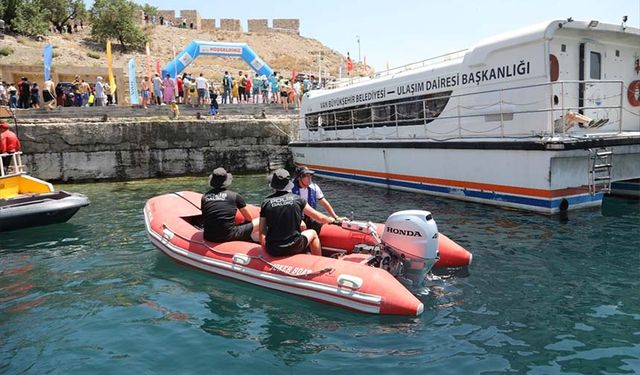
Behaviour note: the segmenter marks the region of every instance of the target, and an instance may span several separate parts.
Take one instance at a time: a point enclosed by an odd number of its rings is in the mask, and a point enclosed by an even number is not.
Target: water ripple
[[[432,211],[441,231],[474,252],[474,263],[466,273],[431,279],[431,294],[422,297],[426,312],[420,317],[374,316],[356,313],[209,275],[171,262],[152,246],[146,236],[141,210],[147,198],[170,191],[207,189],[205,177],[64,186],[68,190],[86,193],[93,203],[65,224],[2,234],[0,253],[0,373],[122,373],[196,373],[209,372],[254,374],[273,373],[432,373],[640,373],[639,329],[634,328],[640,319],[640,280],[640,211],[638,203],[607,199],[601,210],[573,212],[563,219],[351,184],[320,180],[323,190],[339,213],[359,219],[382,221],[395,210],[418,208]],[[255,205],[269,192],[263,176],[235,176],[234,187]]]

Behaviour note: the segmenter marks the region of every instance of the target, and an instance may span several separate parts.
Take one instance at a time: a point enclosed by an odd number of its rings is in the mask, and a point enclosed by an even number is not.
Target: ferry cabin
[[[312,91],[303,99],[298,139],[290,144],[295,164],[306,164],[325,177],[547,213],[600,204],[612,181],[623,181],[640,177],[640,29],[620,25],[564,20],[556,20],[484,40],[473,48],[380,73],[376,78],[351,82],[335,89]]]

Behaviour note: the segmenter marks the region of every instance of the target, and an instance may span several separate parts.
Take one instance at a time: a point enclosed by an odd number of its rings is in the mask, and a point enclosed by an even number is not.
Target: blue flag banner
[[[51,69],[53,54],[53,47],[51,44],[47,44],[44,48],[43,58],[44,64],[44,77],[45,81],[49,80],[51,78],[50,71],[51,73]]]
[[[130,103],[132,105],[137,105],[140,103],[138,94],[136,78],[135,77],[135,59],[131,58],[128,63],[129,73],[129,81]]]

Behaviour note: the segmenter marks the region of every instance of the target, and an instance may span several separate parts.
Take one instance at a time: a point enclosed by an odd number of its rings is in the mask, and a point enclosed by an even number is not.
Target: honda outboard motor
[[[438,231],[437,226],[430,212],[421,210],[407,210],[394,213],[388,217],[385,223],[385,230],[381,237],[381,241],[387,251],[396,257],[390,257],[388,266],[391,273],[395,275],[408,286],[414,289],[420,288],[423,284],[426,275],[438,259]]]
[[[377,232],[376,227],[372,222],[345,221],[340,224],[344,229],[365,233],[371,235],[375,241],[375,245],[363,244],[356,244],[352,252],[372,254],[371,259],[367,262],[370,266],[384,269],[400,281],[409,289],[419,294],[423,293],[427,274],[439,258],[438,251],[438,228],[430,212],[419,210],[407,210],[394,213],[388,217],[385,223],[385,230],[381,237]]]

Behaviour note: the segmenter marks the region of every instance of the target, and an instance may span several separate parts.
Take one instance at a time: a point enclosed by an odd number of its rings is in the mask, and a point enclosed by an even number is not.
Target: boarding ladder
[[[589,149],[590,158],[589,159],[589,191],[591,195],[601,192],[607,193],[610,192],[611,186],[612,164],[612,159],[613,153],[611,149],[603,148],[597,149]]]
[[[22,162],[22,152],[17,152],[13,153],[8,153],[0,154],[0,177],[5,177],[22,174],[26,173],[25,168]],[[7,165],[5,165],[4,161],[7,161]]]

